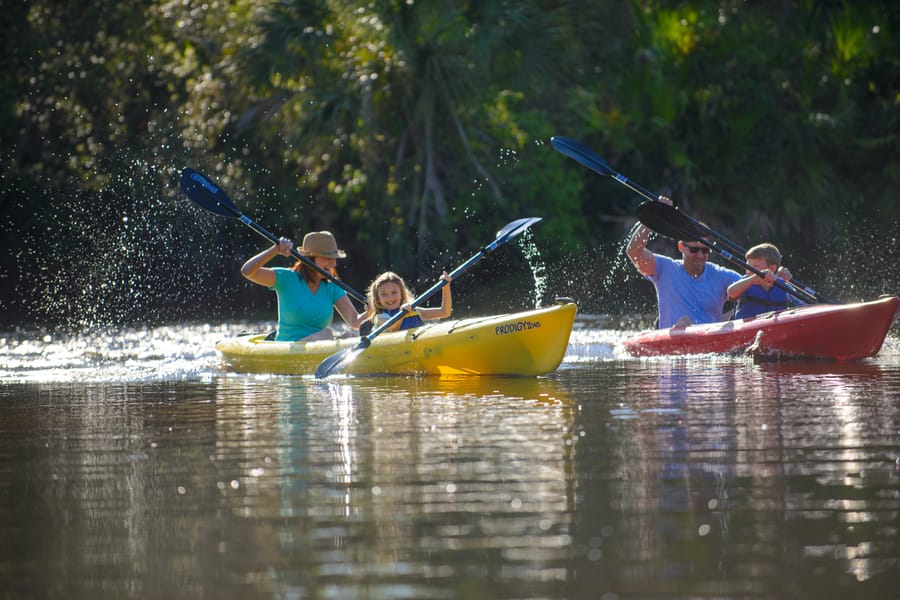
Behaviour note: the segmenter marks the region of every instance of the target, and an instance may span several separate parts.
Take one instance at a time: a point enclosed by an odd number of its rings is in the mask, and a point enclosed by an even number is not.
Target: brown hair
[[[385,308],[378,303],[377,292],[381,285],[388,283],[394,283],[400,286],[403,298],[400,305],[411,303],[414,299],[413,294],[404,281],[400,276],[393,272],[388,271],[378,275],[369,286],[367,292],[367,303],[371,306],[378,310],[382,310]]]
[[[751,248],[747,251],[745,257],[747,260],[754,259],[764,259],[769,266],[780,266],[782,259],[782,255],[776,246],[770,243],[762,243]]]
[[[298,260],[291,269],[295,270],[306,282],[310,283],[314,281],[315,274],[317,274],[317,271],[304,262],[299,260]],[[335,279],[339,279],[339,277],[336,268],[329,269],[322,269],[331,274]]]

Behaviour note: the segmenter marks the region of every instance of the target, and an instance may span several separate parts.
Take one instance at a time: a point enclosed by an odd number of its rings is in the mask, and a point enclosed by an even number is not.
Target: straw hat
[[[338,249],[336,241],[332,233],[327,231],[307,233],[304,237],[302,245],[297,251],[306,256],[319,256],[329,258],[346,258],[346,253],[342,250]]]

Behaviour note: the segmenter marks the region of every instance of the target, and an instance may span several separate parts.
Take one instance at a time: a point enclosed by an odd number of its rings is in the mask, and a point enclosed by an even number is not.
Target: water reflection
[[[244,561],[268,552],[283,556],[306,556],[302,569],[284,564],[275,567],[279,579],[292,590],[310,589],[303,582],[306,569],[313,569],[328,581],[327,587],[340,597],[360,597],[365,578],[402,579],[411,576],[448,583],[461,575],[487,577],[500,565],[530,580],[564,582],[566,570],[560,566],[570,543],[567,516],[573,508],[572,460],[575,437],[572,428],[575,407],[556,383],[546,379],[399,378],[369,379],[343,384],[330,384],[294,379],[289,386],[223,377],[217,389],[217,465],[242,463],[242,473],[220,476],[217,484],[233,513],[267,517],[267,507],[277,506],[280,532],[263,553],[258,535],[243,538],[233,529],[216,542],[219,550],[242,553]],[[406,586],[414,598],[435,593],[431,585]],[[374,597],[396,597],[394,584],[386,584]],[[471,558],[485,552],[495,557],[477,568]],[[271,392],[272,404],[259,404]],[[278,483],[277,490],[263,483],[268,480]],[[266,489],[275,494],[265,500]]]
[[[623,394],[606,408],[612,444],[590,439],[577,452],[594,458],[606,449],[614,454],[607,479],[585,478],[579,485],[585,494],[576,541],[586,548],[586,562],[607,562],[611,551],[622,564],[626,580],[616,589],[633,593],[663,593],[700,578],[719,592],[767,594],[765,584],[796,568],[796,573],[820,573],[814,563],[837,561],[839,570],[857,581],[884,581],[890,565],[898,565],[897,518],[900,508],[891,455],[880,450],[896,446],[896,433],[889,423],[897,423],[897,370],[869,364],[824,365],[820,363],[757,364],[749,360],[697,359],[631,362],[619,369],[609,390]],[[605,576],[622,579],[622,570],[582,581],[579,590],[606,582]],[[584,413],[594,424],[605,420],[602,409]],[[785,532],[803,532],[785,546]]]
[[[798,595],[892,597],[899,560],[900,475],[893,464],[900,452],[900,363],[762,363],[740,358],[691,357],[674,360],[589,360],[542,378],[347,378],[325,383],[306,378],[227,375],[191,382],[5,384],[0,387],[0,493],[8,500],[0,514],[0,528],[12,543],[0,552],[0,565],[20,597],[218,597],[441,598],[516,597],[572,598],[673,596],[782,597]]]

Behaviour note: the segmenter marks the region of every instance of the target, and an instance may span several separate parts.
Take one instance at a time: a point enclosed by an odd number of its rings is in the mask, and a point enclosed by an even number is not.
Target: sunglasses
[[[695,254],[700,252],[706,255],[710,254],[710,248],[703,246],[697,247],[691,246],[687,246],[683,246],[691,252],[689,253]]]

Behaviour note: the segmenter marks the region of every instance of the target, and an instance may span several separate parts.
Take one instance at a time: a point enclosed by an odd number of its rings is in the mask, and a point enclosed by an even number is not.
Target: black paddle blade
[[[182,189],[191,200],[203,208],[218,215],[233,218],[239,217],[240,213],[226,193],[209,178],[193,169],[185,167],[181,174],[180,184]]]
[[[344,368],[355,360],[356,357],[368,348],[371,344],[371,339],[368,337],[363,337],[357,345],[349,349],[337,352],[323,360],[318,366],[315,372],[315,378],[320,379],[325,378],[335,373],[339,373]]]
[[[373,330],[374,326],[373,322],[371,320],[363,322],[359,329],[359,333],[360,337],[364,337],[368,336],[371,332]]]
[[[551,139],[551,145],[559,152],[575,160],[584,166],[602,175],[611,176],[615,175],[615,171],[606,164],[600,156],[595,153],[592,149],[577,141],[563,136],[553,136]]]
[[[659,234],[677,241],[698,241],[707,236],[683,213],[674,207],[663,202],[645,201],[637,207],[636,214],[638,220],[645,226]]]

